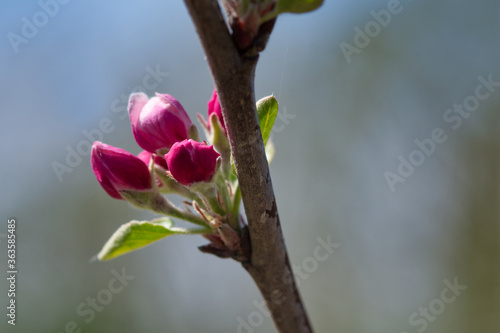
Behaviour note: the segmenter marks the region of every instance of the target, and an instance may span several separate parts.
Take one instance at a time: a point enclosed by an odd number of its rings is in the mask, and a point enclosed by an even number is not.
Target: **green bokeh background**
[[[421,331],[432,333],[500,333],[500,136],[499,132],[500,88],[494,91],[455,131],[442,119],[446,111],[475,93],[479,75],[500,82],[500,3],[494,0],[400,1],[401,11],[348,61],[340,49],[341,42],[354,44],[355,30],[374,20],[370,12],[387,9],[388,1],[326,1],[323,7],[310,14],[280,16],[256,72],[256,98],[274,93],[280,103],[280,114],[272,137],[277,149],[271,172],[291,261],[297,268],[310,263],[321,236],[341,245],[329,257],[300,278],[300,289],[316,332],[369,333],[413,333],[424,327],[408,321],[413,313],[438,302],[447,281],[457,280],[468,287]],[[114,129],[102,137],[104,142],[138,153],[127,118],[120,118],[129,93],[142,85],[148,66],[168,73],[155,89],[144,89],[151,96],[155,91],[176,95],[194,121],[197,112],[204,114],[213,85],[198,39],[182,1],[100,2],[93,0],[62,3],[57,12],[16,53],[9,40],[9,33],[22,34],[23,17],[30,21],[42,9],[37,1],[4,1],[1,16],[0,67],[0,123],[1,175],[0,276],[6,276],[6,226],[8,217],[16,217],[18,247],[17,326],[10,326],[4,313],[0,322],[0,332],[64,332],[65,324],[73,320],[83,332],[274,332],[272,321],[257,310],[261,297],[248,275],[237,263],[200,253],[196,247],[206,242],[199,236],[171,237],[145,249],[108,262],[88,263],[116,228],[131,219],[148,219],[155,216],[108,197],[98,184],[90,168],[88,155],[59,180],[52,167],[53,162],[65,163],[68,146],[74,149],[86,138],[82,132],[94,130],[105,117],[111,120]],[[392,192],[383,173],[397,171],[400,155],[407,159],[417,147],[414,141],[429,138],[435,128],[442,128],[448,137],[413,173]],[[135,279],[88,323],[75,310],[88,297],[95,297],[122,268]],[[0,302],[4,310],[8,303],[6,278],[0,279]],[[248,320],[259,325],[237,328]]]

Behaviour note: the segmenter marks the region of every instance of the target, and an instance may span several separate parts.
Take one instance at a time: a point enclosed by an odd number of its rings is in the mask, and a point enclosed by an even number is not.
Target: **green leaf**
[[[268,139],[275,121],[278,114],[278,103],[275,97],[271,95],[263,98],[259,100],[256,104],[257,104],[257,108],[259,123],[261,130],[262,137],[265,145],[266,145]]]
[[[210,232],[208,228],[190,229],[175,228],[172,220],[164,217],[150,221],[131,221],[123,225],[111,236],[97,256],[98,259],[102,261],[109,260],[124,254],[138,249],[144,247],[165,237],[176,234],[195,234],[199,233]]]
[[[276,11],[279,13],[287,12],[294,13],[303,13],[315,10],[323,4],[323,0],[279,0],[277,4]]]

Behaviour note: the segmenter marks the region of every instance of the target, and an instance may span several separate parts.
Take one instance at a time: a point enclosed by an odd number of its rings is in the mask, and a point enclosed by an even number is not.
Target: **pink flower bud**
[[[151,159],[152,153],[145,150],[140,153],[136,156],[140,159],[141,159],[148,167]],[[165,169],[166,170],[168,170],[168,166],[163,156],[158,155],[154,155],[154,163],[159,166]]]
[[[213,146],[209,146],[204,143],[197,142],[193,140],[186,140],[174,144],[169,152],[165,156],[166,161],[170,172],[175,179],[180,183],[187,186],[197,182],[206,182],[210,181],[215,172],[217,159],[220,155],[213,149]]]
[[[189,130],[192,125],[191,120],[182,106],[173,96],[166,94],[156,94],[156,96],[149,99],[145,93],[133,93],[129,99],[128,110],[133,134],[138,144],[144,149],[153,153],[162,148],[169,148],[175,143],[189,138]]]
[[[214,113],[216,114],[225,132],[226,130],[222,113],[221,107],[217,93],[216,89],[214,89],[212,96],[209,102],[208,103],[208,112],[207,116],[208,124],[207,126],[210,131],[211,126],[210,123],[210,115]]]
[[[142,160],[123,149],[117,148],[97,141],[92,145],[91,160],[91,167],[97,179],[105,191],[112,197],[118,199],[124,199],[118,191],[147,191],[152,189],[150,174],[148,168]]]

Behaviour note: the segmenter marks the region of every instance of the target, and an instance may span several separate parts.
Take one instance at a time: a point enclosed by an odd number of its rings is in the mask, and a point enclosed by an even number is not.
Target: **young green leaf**
[[[278,114],[278,103],[275,97],[271,95],[260,99],[257,103],[257,109],[260,127],[264,145],[266,145],[268,139],[275,121]]]
[[[210,232],[210,230],[205,228],[193,229],[185,229],[173,227],[173,222],[168,218],[160,218],[152,221],[131,221],[123,225],[111,236],[97,256],[99,260],[103,261],[112,259],[121,255],[138,249],[146,246],[165,237],[176,234],[194,234],[206,232]]]

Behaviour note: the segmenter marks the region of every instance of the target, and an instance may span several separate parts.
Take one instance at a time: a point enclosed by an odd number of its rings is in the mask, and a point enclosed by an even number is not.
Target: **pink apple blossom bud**
[[[214,113],[218,116],[217,117],[221,124],[223,129],[225,133],[227,131],[226,130],[222,113],[221,107],[217,93],[216,89],[214,89],[212,96],[209,102],[208,103],[208,111],[207,118],[208,122],[207,126],[210,131],[211,126],[210,121],[210,115]]]
[[[148,167],[150,162],[152,154],[154,153],[152,153],[145,150],[140,153],[136,156],[140,159],[141,159]],[[157,155],[155,153],[154,157],[154,161],[155,165],[159,166],[165,169],[166,170],[168,170],[168,166],[163,156]]]
[[[119,191],[150,191],[152,188],[150,174],[148,168],[142,160],[132,154],[122,149],[118,148],[97,141],[92,145],[91,158],[91,167],[97,179],[105,191],[112,197],[118,199],[124,199]]]
[[[175,143],[165,157],[169,170],[173,177],[180,183],[187,186],[197,182],[207,182],[211,180],[216,170],[217,159],[220,155],[213,149],[213,146],[208,146],[207,144],[194,141],[190,139]]]
[[[189,138],[192,125],[191,120],[182,106],[173,96],[166,94],[156,94],[156,96],[149,99],[145,93],[132,93],[129,99],[128,110],[133,134],[138,144],[144,149],[153,153],[162,148],[169,148],[175,143]]]

